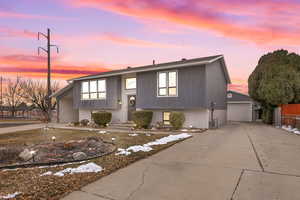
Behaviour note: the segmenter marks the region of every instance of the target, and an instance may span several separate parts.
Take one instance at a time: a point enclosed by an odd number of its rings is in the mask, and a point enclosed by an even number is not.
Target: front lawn
[[[169,135],[163,134],[143,134],[113,133],[107,133],[96,131],[83,131],[75,130],[53,129],[36,129],[38,130],[33,130],[0,135],[0,148],[9,145],[30,145],[34,144],[47,143],[51,142],[51,138],[55,136],[57,141],[63,142],[73,140],[78,140],[93,136],[99,137],[105,141],[114,143],[117,149],[120,148],[127,153],[129,152],[125,150],[129,147],[144,147],[142,146],[134,146],[137,145],[152,144],[150,151],[142,151],[134,152],[134,150],[129,154],[126,155],[121,153],[120,149],[119,150],[119,155],[115,152],[111,154],[82,163],[64,165],[62,166],[37,167],[24,169],[6,170],[0,170],[0,198],[6,195],[18,192],[17,199],[58,199],[71,192],[79,189],[89,183],[93,182],[102,177],[107,175],[136,161],[151,155],[171,146],[181,140],[173,141],[165,144],[165,142],[169,140],[163,140]],[[63,176],[55,176],[54,173],[69,168],[75,168],[89,163],[94,163],[104,169],[100,172],[94,173],[75,173],[73,174],[67,173]],[[162,138],[164,138],[160,141],[155,143],[149,143]],[[135,149],[144,149],[142,148],[132,148]]]

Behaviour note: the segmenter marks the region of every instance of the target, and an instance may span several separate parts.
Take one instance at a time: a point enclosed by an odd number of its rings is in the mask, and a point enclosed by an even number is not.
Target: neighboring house
[[[228,121],[237,121],[250,122],[260,120],[261,118],[262,111],[259,104],[252,99],[252,98],[247,95],[238,92],[232,91],[228,91],[227,94],[227,117]]]
[[[181,111],[185,114],[186,120],[184,126],[189,127],[208,128],[210,120],[210,107],[212,102],[215,102],[214,111],[214,118],[216,118],[220,125],[226,123],[227,109],[226,99],[227,93],[227,86],[230,81],[223,55],[217,56],[205,57],[187,60],[183,59],[179,61],[145,66],[105,72],[94,75],[86,76],[69,80],[69,85],[52,95],[57,98],[58,106],[58,121],[63,123],[87,119],[91,120],[91,113],[95,111],[108,111],[112,113],[112,123],[124,123],[132,120],[132,113],[136,110],[150,110],[154,112],[152,124],[159,122],[169,123],[169,115],[171,111]]]

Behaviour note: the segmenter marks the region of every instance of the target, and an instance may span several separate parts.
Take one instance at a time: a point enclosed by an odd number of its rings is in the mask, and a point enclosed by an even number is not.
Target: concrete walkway
[[[218,130],[210,130],[203,134],[196,135],[192,138],[187,140],[157,154],[147,159],[142,160],[101,179],[100,180],[72,193],[63,199],[70,200],[84,199],[95,200],[197,200],[201,199],[214,200],[229,200],[278,199],[300,200],[300,161],[299,157],[300,153],[300,137],[272,127],[258,124],[236,124],[230,125]]]
[[[23,131],[35,129],[41,128],[46,126],[47,125],[42,123],[40,124],[31,124],[19,126],[10,127],[4,128],[0,128],[0,135],[3,134],[15,132],[19,131]]]

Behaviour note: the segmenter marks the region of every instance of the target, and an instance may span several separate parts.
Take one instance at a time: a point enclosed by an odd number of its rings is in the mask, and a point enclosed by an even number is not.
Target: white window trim
[[[178,84],[178,79],[179,73],[178,75],[178,70],[170,70],[168,71],[161,71],[157,72],[157,97],[161,98],[170,97],[178,97],[179,91],[178,86],[179,82]],[[159,88],[160,90],[159,83],[159,74],[162,73],[167,73],[166,80],[167,78],[166,87],[167,93],[168,95],[164,96],[159,95]],[[168,80],[169,78],[169,73],[171,72],[176,72],[176,95],[172,96],[169,95],[169,89],[170,88],[175,88],[173,87],[169,87],[169,84],[168,86],[169,82]]]
[[[89,80],[80,82],[80,99],[83,101],[89,101],[102,100],[106,100],[107,98],[107,80],[105,79],[97,79],[95,80]],[[93,99],[91,97],[90,86],[90,82],[92,81],[96,81],[97,89],[97,98]],[[99,98],[99,93],[104,93],[104,92],[99,92],[98,87],[98,81],[100,81],[103,80],[105,81],[105,94],[105,98]],[[82,83],[84,82],[88,82],[88,91],[87,93],[83,93],[82,90]],[[88,94],[89,96],[89,98],[88,99],[84,99],[82,98],[83,94]],[[93,93],[95,93],[94,91]]]
[[[135,77],[129,77],[125,78],[124,82],[125,80],[125,85],[124,83],[125,87],[124,86],[125,89],[126,90],[136,90],[137,88],[137,78]],[[127,88],[127,86],[126,82],[127,84],[126,80],[128,79],[135,79],[136,81],[136,87],[134,88]]]

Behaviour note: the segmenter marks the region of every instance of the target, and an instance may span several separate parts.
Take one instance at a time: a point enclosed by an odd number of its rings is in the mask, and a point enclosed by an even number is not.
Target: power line
[[[57,53],[59,53],[59,49],[57,45],[52,45],[51,42],[51,33],[49,27],[47,30],[47,34],[46,34],[39,32],[38,33],[38,40],[40,40],[40,36],[42,36],[47,39],[47,49],[46,49],[42,47],[38,47],[38,55],[40,55],[40,50],[42,50],[47,53],[47,90],[47,97],[48,113],[48,117],[49,123],[51,120],[51,96],[50,98],[51,94],[51,47],[56,47]]]

